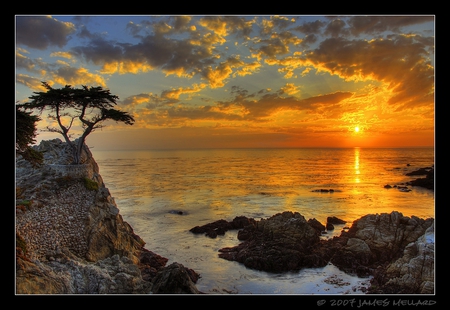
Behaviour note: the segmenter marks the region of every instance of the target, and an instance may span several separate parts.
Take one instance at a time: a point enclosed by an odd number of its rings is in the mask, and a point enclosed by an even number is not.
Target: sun
[[[355,126],[354,128],[354,132],[357,133],[361,130],[360,129],[359,126]]]

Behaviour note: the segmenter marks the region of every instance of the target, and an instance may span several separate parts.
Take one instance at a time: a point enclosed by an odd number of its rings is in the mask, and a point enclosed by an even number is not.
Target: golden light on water
[[[360,149],[359,147],[355,147],[354,149],[355,153],[354,154],[355,160],[354,164],[355,176],[355,183],[360,183],[359,174],[360,176]]]

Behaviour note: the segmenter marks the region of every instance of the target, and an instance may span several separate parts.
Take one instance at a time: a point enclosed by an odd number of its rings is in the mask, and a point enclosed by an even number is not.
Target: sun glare
[[[357,134],[358,133],[360,129],[357,125],[355,128],[354,126],[354,130]]]

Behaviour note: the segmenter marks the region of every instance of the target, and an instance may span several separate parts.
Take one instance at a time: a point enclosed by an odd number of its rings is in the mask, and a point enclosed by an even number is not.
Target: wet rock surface
[[[384,184],[384,188],[388,189],[395,188],[403,192],[409,192],[412,190],[407,186],[420,187],[425,188],[430,190],[434,190],[434,166],[429,167],[423,167],[405,174],[407,176],[425,176],[423,177],[414,179],[405,183],[392,185],[388,184]]]
[[[249,268],[271,272],[295,271],[304,268],[323,267],[330,262],[345,272],[363,277],[373,276],[372,285],[367,293],[390,293],[395,290],[410,294],[427,293],[434,290],[434,218],[422,219],[414,216],[407,217],[398,212],[366,215],[355,221],[348,230],[343,230],[339,236],[325,241],[319,237],[324,226],[314,219],[306,220],[300,213],[287,211],[259,221],[246,219],[245,226],[238,231],[238,239],[243,242],[236,246],[219,249],[219,257],[227,260],[240,262]],[[233,227],[230,223],[223,219],[203,226],[209,229],[213,227]],[[340,219],[329,217],[329,223],[344,223]],[[194,233],[205,232],[201,227],[190,230]]]

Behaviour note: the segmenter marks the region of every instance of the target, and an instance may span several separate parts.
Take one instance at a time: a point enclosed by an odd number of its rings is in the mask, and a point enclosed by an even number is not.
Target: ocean
[[[409,177],[404,174],[418,169],[434,165],[434,148],[312,148],[290,149],[226,149],[103,151],[92,148],[91,151],[98,165],[105,185],[113,196],[123,218],[146,243],[145,248],[169,259],[168,263],[177,262],[198,272],[201,277],[197,283],[198,290],[209,294],[363,294],[370,279],[345,274],[331,264],[323,268],[305,269],[297,272],[273,273],[252,270],[238,263],[218,258],[218,249],[239,244],[236,231],[229,231],[224,235],[213,239],[205,236],[191,233],[189,229],[221,219],[230,221],[237,216],[245,216],[258,220],[285,211],[297,211],[307,219],[314,218],[324,224],[328,216],[335,216],[348,222],[323,236],[327,238],[338,235],[345,225],[350,226],[353,221],[367,214],[399,212],[406,216],[414,215],[423,218],[434,217],[435,211],[434,191],[418,187],[410,187],[412,191],[402,192],[395,188],[387,189],[383,186],[401,184],[421,176]]]

